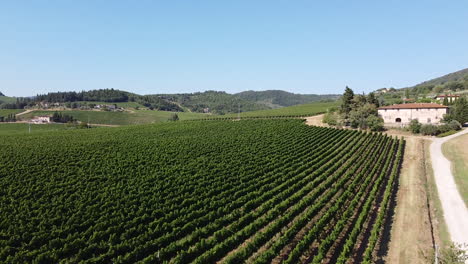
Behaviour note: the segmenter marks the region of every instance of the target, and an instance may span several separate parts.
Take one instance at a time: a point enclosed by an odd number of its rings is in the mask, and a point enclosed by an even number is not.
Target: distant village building
[[[448,110],[448,107],[443,105],[432,103],[409,103],[407,104],[398,104],[389,106],[385,106],[378,108],[378,112],[379,116],[383,118],[385,125],[396,126],[401,125],[401,126],[409,124],[411,120],[416,119],[423,124],[439,124]]]
[[[37,124],[43,124],[50,123],[50,119],[52,119],[48,116],[38,116],[34,117],[31,121],[32,123]]]
[[[109,105],[103,104],[98,104],[94,106],[94,109],[102,109],[112,111],[118,110],[123,108],[120,107],[116,107],[118,106],[114,104]]]
[[[382,88],[377,90],[376,89],[375,93],[386,93],[390,91],[386,88]]]
[[[438,95],[434,97],[435,100],[436,98],[436,100],[441,102],[447,97],[448,102],[452,102],[458,99],[459,99],[460,96],[458,95]]]

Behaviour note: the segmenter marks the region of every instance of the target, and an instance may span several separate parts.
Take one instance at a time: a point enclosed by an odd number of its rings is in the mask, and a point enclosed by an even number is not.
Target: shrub
[[[437,129],[437,133],[435,134],[445,133],[452,130],[450,126],[447,124],[443,124],[436,127]]]
[[[368,116],[366,120],[367,122],[367,124],[371,131],[383,131],[384,129],[384,121],[382,118],[372,115],[370,116]]]
[[[426,125],[422,125],[420,129],[420,133],[424,135],[437,135],[439,131],[438,127],[434,125],[430,124],[424,124]]]
[[[412,119],[410,122],[409,126],[409,130],[413,133],[415,134],[420,133],[421,127],[421,125],[417,119]]]
[[[332,126],[336,126],[338,123],[338,115],[332,112],[329,112],[325,114],[322,120],[322,122],[328,124]]]
[[[461,125],[458,121],[454,120],[453,120],[449,122],[448,125],[451,129],[457,131],[461,129]]]

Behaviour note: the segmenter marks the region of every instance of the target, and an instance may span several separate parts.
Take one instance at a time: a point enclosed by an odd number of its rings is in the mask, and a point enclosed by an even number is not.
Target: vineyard
[[[174,112],[150,110],[134,110],[131,112],[126,111],[122,112],[100,111],[69,110],[68,110],[63,111],[58,111],[59,113],[73,116],[76,119],[83,122],[87,122],[95,124],[122,125],[144,124],[169,121],[168,120],[174,113]],[[177,114],[180,120],[185,120],[205,118],[210,115],[196,113],[178,112]],[[36,116],[45,115],[52,116],[55,111],[51,111],[38,110],[20,116],[22,120],[28,120]]]
[[[310,116],[319,114],[327,112],[330,109],[336,108],[340,105],[338,101],[334,101],[332,102],[316,102],[285,107],[274,109],[253,111],[243,112],[239,113],[241,118],[251,119],[260,118],[262,119],[267,118],[282,118],[299,117]],[[213,115],[204,118],[206,119],[236,119],[238,116],[238,114],[227,114],[225,115]]]
[[[382,134],[305,126],[301,120],[243,120],[238,121],[176,122],[115,128],[54,131],[46,133],[0,136],[0,262],[9,263],[218,263],[338,263],[373,262],[384,249],[382,235],[387,227],[405,142]]]

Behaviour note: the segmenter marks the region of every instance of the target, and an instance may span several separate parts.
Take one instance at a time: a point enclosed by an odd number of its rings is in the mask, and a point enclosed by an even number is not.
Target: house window
[[[427,123],[431,123],[431,119],[429,118],[427,118]]]

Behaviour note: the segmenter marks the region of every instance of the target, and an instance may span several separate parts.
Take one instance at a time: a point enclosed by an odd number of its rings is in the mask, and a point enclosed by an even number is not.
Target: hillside
[[[280,90],[269,90],[265,91],[245,91],[234,95],[246,100],[259,103],[264,104],[272,108],[276,108],[295,105],[304,104],[324,100],[336,100],[341,96],[332,94],[328,95],[306,94],[296,94]]]
[[[445,93],[454,93],[463,91],[468,90],[468,68],[459,71],[447,74],[443,76],[426,81],[411,87],[409,87],[411,93],[417,94],[436,93],[434,94]]]
[[[450,73],[440,77],[425,81],[413,86],[396,89],[394,88],[385,88],[377,89],[375,92],[378,96],[382,104],[399,104],[404,102],[403,99],[405,98],[416,101],[425,102],[431,102],[431,100],[435,95],[446,94],[464,94],[468,93],[468,68],[456,72]]]
[[[269,109],[270,107],[251,101],[243,99],[235,95],[220,91],[207,91],[203,92],[178,94],[165,94],[153,95],[158,96],[170,102],[175,102],[188,109],[193,112],[219,114],[234,113],[238,112],[239,104],[242,110],[243,111],[251,111]]]
[[[201,122],[173,122],[164,124],[78,130],[59,130],[17,135],[0,135],[0,161],[0,183],[1,263],[242,263],[298,263],[309,257],[312,263],[341,263],[374,262],[373,258],[380,255],[385,242],[381,234],[389,233],[387,222],[393,216],[391,202],[397,189],[403,142],[382,134],[307,126],[300,120],[245,120],[236,122],[219,121]]]
[[[468,68],[462,70],[447,74],[443,76],[426,81],[423,82],[414,86],[414,87],[421,86],[428,86],[445,85],[445,84],[450,82],[467,81],[468,79]]]
[[[12,97],[4,96],[0,95],[0,104],[5,103],[14,103],[16,102],[16,98]]]

